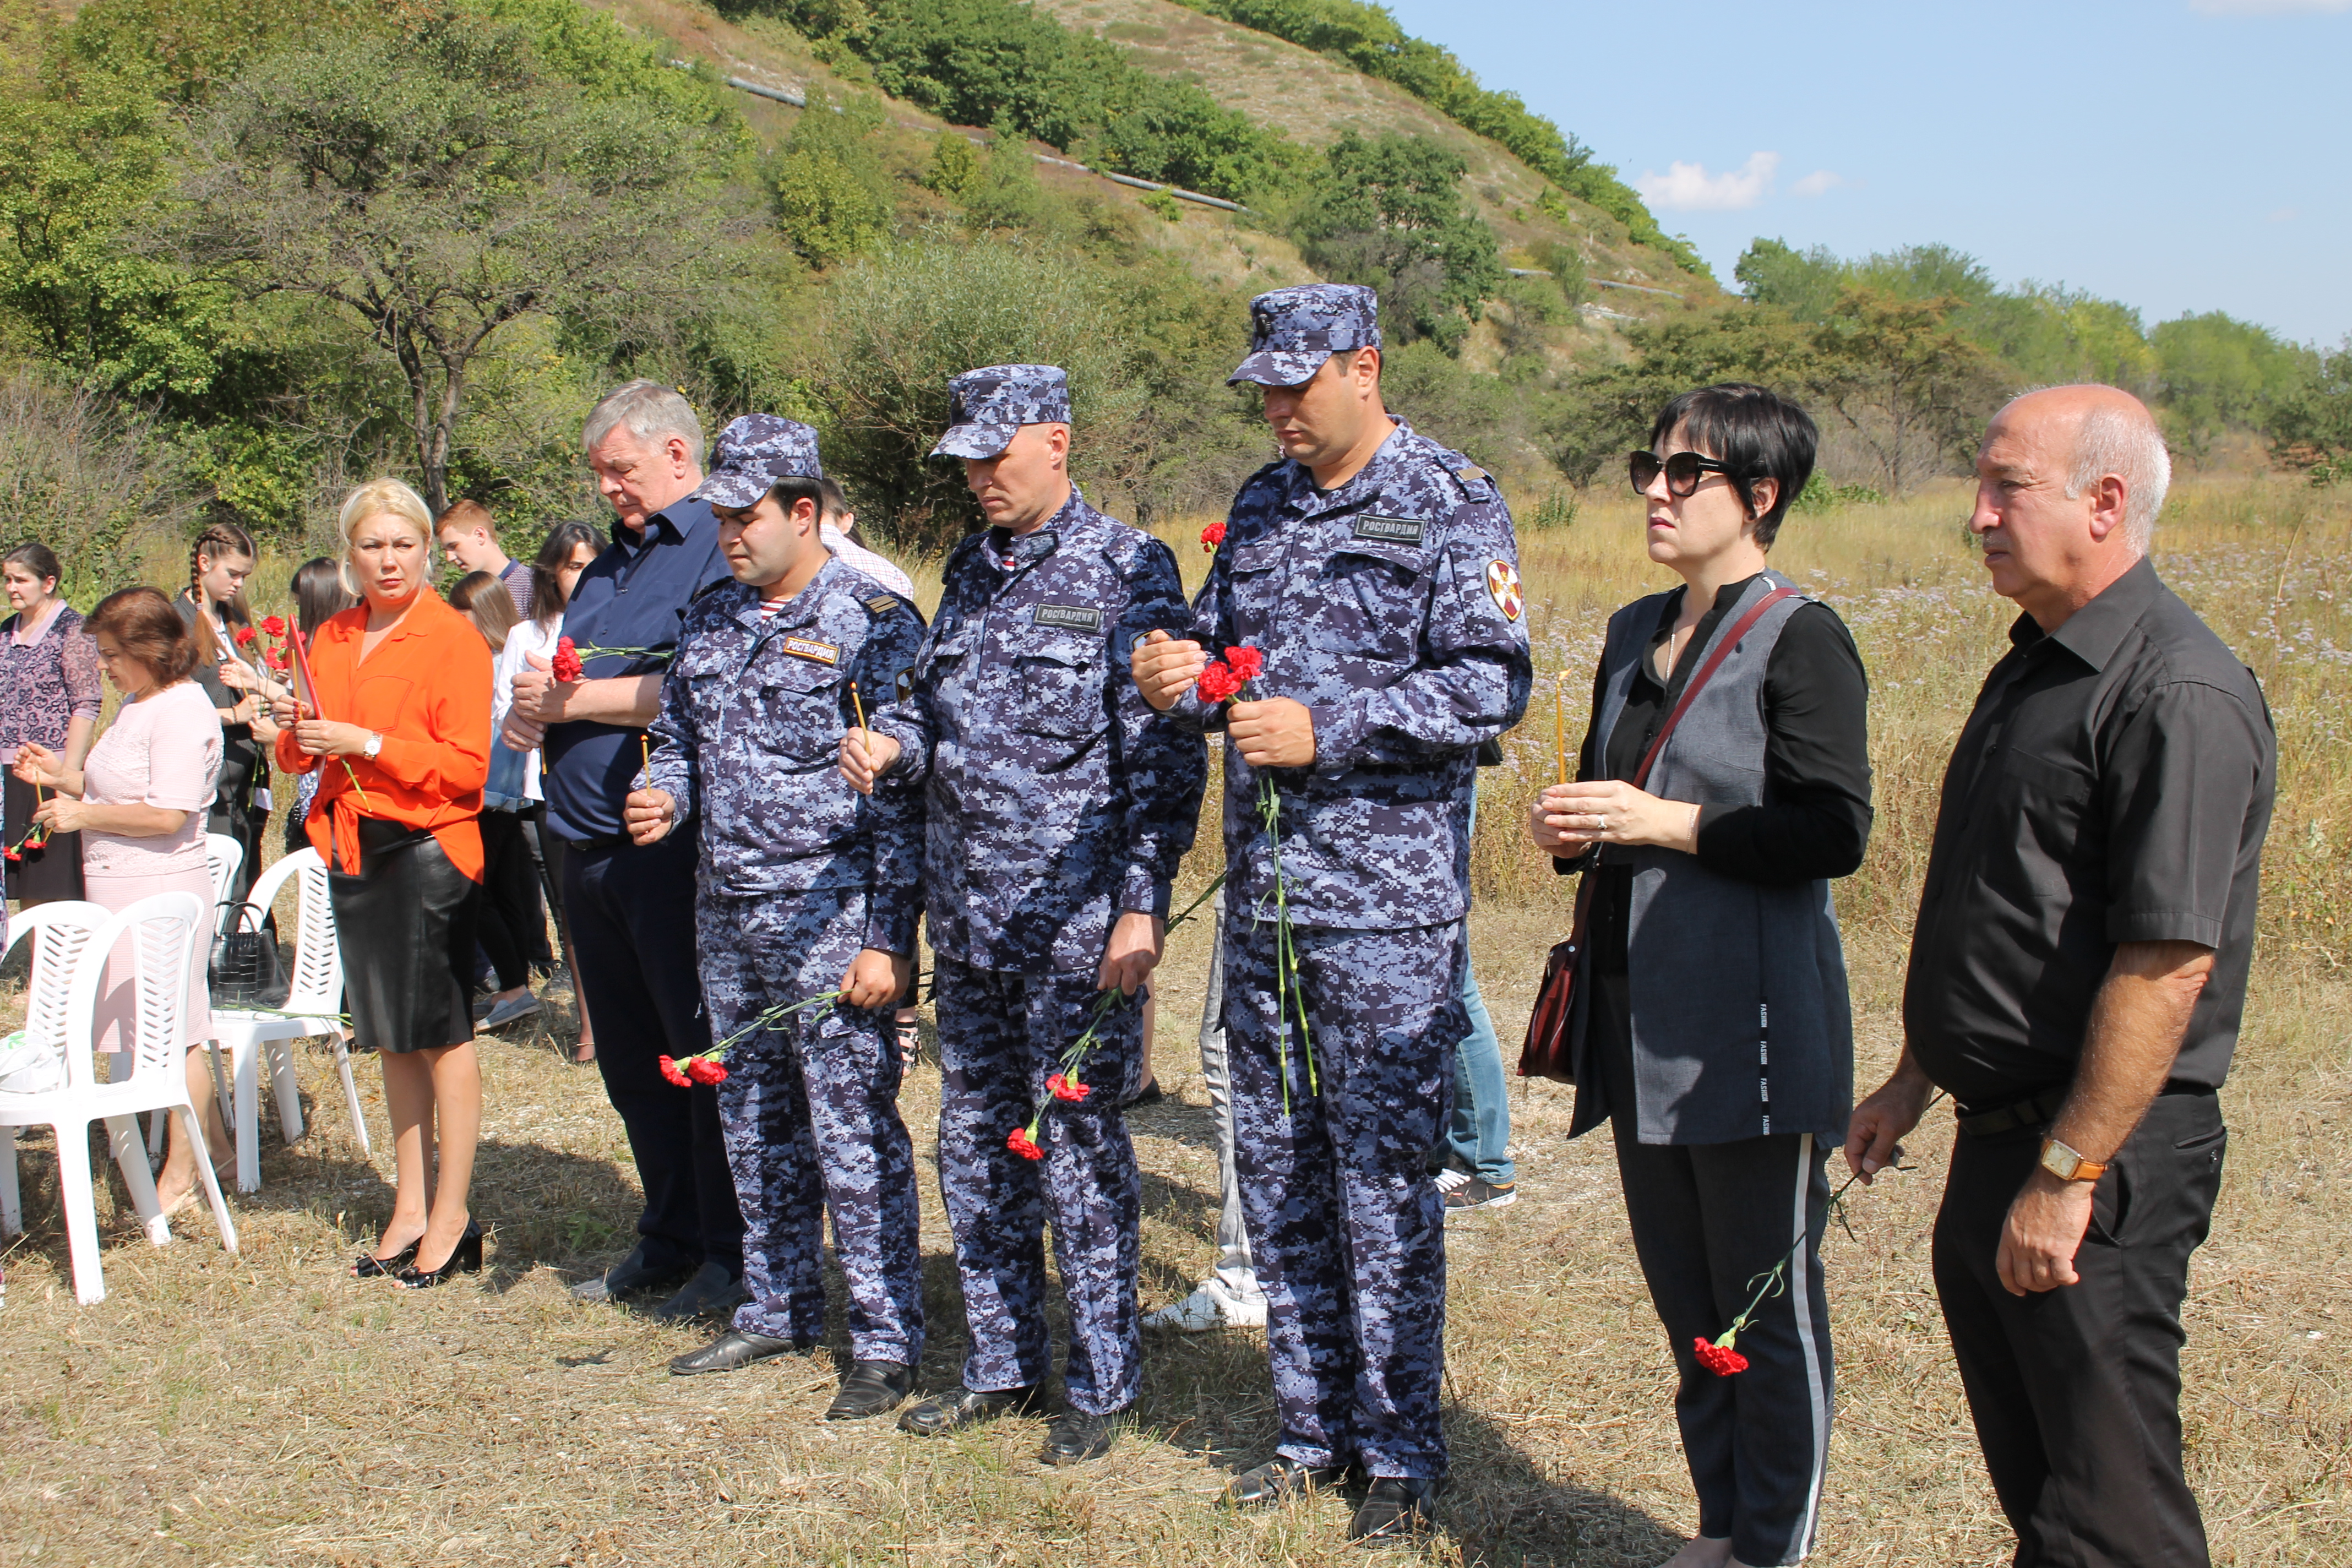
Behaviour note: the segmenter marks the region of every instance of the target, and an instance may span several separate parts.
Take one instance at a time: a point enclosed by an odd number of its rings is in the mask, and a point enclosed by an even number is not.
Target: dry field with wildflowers
[[[414,1298],[343,1275],[389,1206],[381,1092],[370,1092],[378,1157],[359,1158],[322,1053],[299,1064],[313,1130],[292,1148],[267,1136],[262,1191],[235,1201],[244,1251],[226,1257],[199,1217],[163,1251],[139,1237],[119,1190],[100,1197],[110,1300],[73,1306],[47,1132],[22,1140],[30,1234],[7,1247],[0,1329],[0,1563],[571,1564],[1346,1563],[1338,1500],[1236,1520],[1214,1506],[1227,1472],[1264,1458],[1276,1430],[1258,1333],[1152,1340],[1139,1426],[1100,1463],[1056,1472],[1034,1462],[1043,1423],[1016,1419],[940,1443],[822,1421],[839,1346],[716,1378],[672,1379],[662,1363],[705,1336],[571,1301],[564,1286],[619,1256],[635,1207],[627,1156],[593,1072],[564,1064],[568,994],[533,1034],[484,1041],[488,1107],[475,1208],[493,1231],[481,1279]],[[2185,483],[2158,537],[2158,567],[2263,677],[2282,732],[2283,777],[2246,1035],[2225,1100],[2233,1138],[2214,1237],[2194,1266],[2186,1358],[2189,1459],[2221,1563],[2335,1565],[2352,1561],[2352,1271],[2342,1239],[2352,1226],[2352,976],[2345,855],[2352,824],[2352,624],[2339,575],[2352,536],[2352,496],[2260,479]],[[1454,1470],[1430,1562],[1617,1567],[1662,1560],[1694,1522],[1670,1414],[1671,1364],[1633,1263],[1605,1136],[1567,1142],[1567,1091],[1536,1083],[1513,1089],[1520,1203],[1453,1222],[1446,1414]],[[1946,749],[2010,620],[1961,539],[1962,490],[1792,519],[1775,561],[1845,615],[1871,668],[1879,817],[1867,867],[1841,890],[1861,1022],[1859,1079],[1872,1085],[1894,1055],[1905,938]],[[1826,1247],[1842,1394],[1818,1562],[1914,1568],[2008,1561],[1933,1300],[1925,1245],[1951,1131],[1933,1114],[1902,1173],[1854,1196]],[[1561,889],[1517,835],[1525,795],[1554,773],[1556,673],[1575,744],[1605,613],[1661,580],[1640,558],[1637,513],[1612,500],[1523,539],[1538,694],[1506,767],[1486,773],[1473,951],[1507,1050],[1514,1050],[1543,953],[1565,919]],[[1183,1295],[1209,1258],[1217,1202],[1213,1142],[1192,1046],[1208,942],[1197,925],[1173,935],[1159,1021],[1158,1073],[1173,1098],[1131,1118],[1146,1171],[1145,1305]],[[963,1347],[961,1308],[932,1173],[925,1170],[929,1388],[953,1383]],[[909,1077],[905,1109],[927,1159],[938,1079],[928,1067]],[[1213,840],[1187,866],[1193,889],[1214,872]],[[1168,530],[1194,574],[1193,524]]]

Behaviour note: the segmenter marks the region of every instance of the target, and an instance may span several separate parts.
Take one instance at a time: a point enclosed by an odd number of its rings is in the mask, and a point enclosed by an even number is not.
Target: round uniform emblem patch
[[[1507,621],[1517,622],[1524,611],[1524,601],[1518,576],[1514,566],[1508,561],[1491,561],[1486,570],[1486,583],[1491,597]]]

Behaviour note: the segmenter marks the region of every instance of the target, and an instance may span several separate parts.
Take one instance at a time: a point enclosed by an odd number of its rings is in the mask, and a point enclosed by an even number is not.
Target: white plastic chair
[[[235,881],[247,852],[239,840],[228,835],[207,833],[204,836],[208,868],[213,879],[215,900],[213,931],[216,936],[226,931],[234,910],[230,903]]]
[[[207,833],[204,836],[208,870],[213,881],[214,903],[212,931],[215,940],[226,931],[234,910],[230,903],[235,881],[246,853],[241,841],[229,835]],[[167,1113],[159,1111],[152,1117],[147,1144],[152,1163],[162,1159],[164,1148]],[[228,1086],[221,1080],[216,1061],[213,1064],[216,1095],[219,1099],[225,1121],[233,1116]]]
[[[257,919],[268,912],[287,879],[299,876],[297,931],[290,993],[283,1007],[267,1013],[214,1008],[215,1047],[229,1052],[234,1104],[229,1117],[236,1145],[236,1185],[241,1192],[257,1191],[259,1184],[257,1079],[260,1057],[267,1054],[285,1141],[291,1145],[304,1131],[290,1041],[320,1034],[331,1037],[357,1141],[363,1155],[373,1152],[341,1026],[342,972],[325,865],[316,850],[307,847],[280,858],[257,880],[247,903]]]
[[[95,905],[46,904],[26,914],[23,927],[45,933],[36,953],[27,1028],[45,1032],[63,1025],[66,1082],[58,1089],[0,1096],[0,1127],[48,1124],[54,1131],[77,1300],[86,1306],[105,1299],[88,1147],[88,1123],[102,1119],[110,1131],[110,1145],[152,1244],[163,1247],[171,1237],[137,1134],[137,1113],[156,1109],[181,1113],[225,1248],[238,1249],[234,1225],[213,1173],[199,1120],[187,1094],[183,1035],[186,1000],[209,927],[200,899],[191,893],[157,894],[110,917]],[[135,997],[130,1074],[119,1082],[97,1083],[92,1027],[110,954],[126,936]],[[0,1205],[13,1222],[19,1217],[12,1131],[0,1185]],[[65,971],[65,1005],[57,1005],[58,971]]]

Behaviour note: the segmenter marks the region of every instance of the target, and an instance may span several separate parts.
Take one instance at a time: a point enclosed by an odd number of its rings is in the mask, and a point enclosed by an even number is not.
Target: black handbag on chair
[[[291,990],[274,938],[263,926],[261,915],[249,904],[237,903],[226,927],[217,931],[206,972],[213,1005],[228,1009],[273,1007],[282,1004]]]

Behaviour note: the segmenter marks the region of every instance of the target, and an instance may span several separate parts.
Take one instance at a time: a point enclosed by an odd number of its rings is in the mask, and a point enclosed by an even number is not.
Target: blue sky
[[[1938,240],[1975,254],[2004,282],[2061,283],[2138,307],[2146,322],[2218,309],[2299,340],[2336,344],[2352,331],[2352,0],[2147,0],[2147,4],[1990,0],[1968,5],[1684,0],[1673,6],[1531,0],[1386,0],[1407,31],[1450,47],[1489,87],[1511,89],[1588,144],[1646,195],[1666,230],[1688,235],[1727,287],[1736,258],[1759,234],[1852,255]]]

